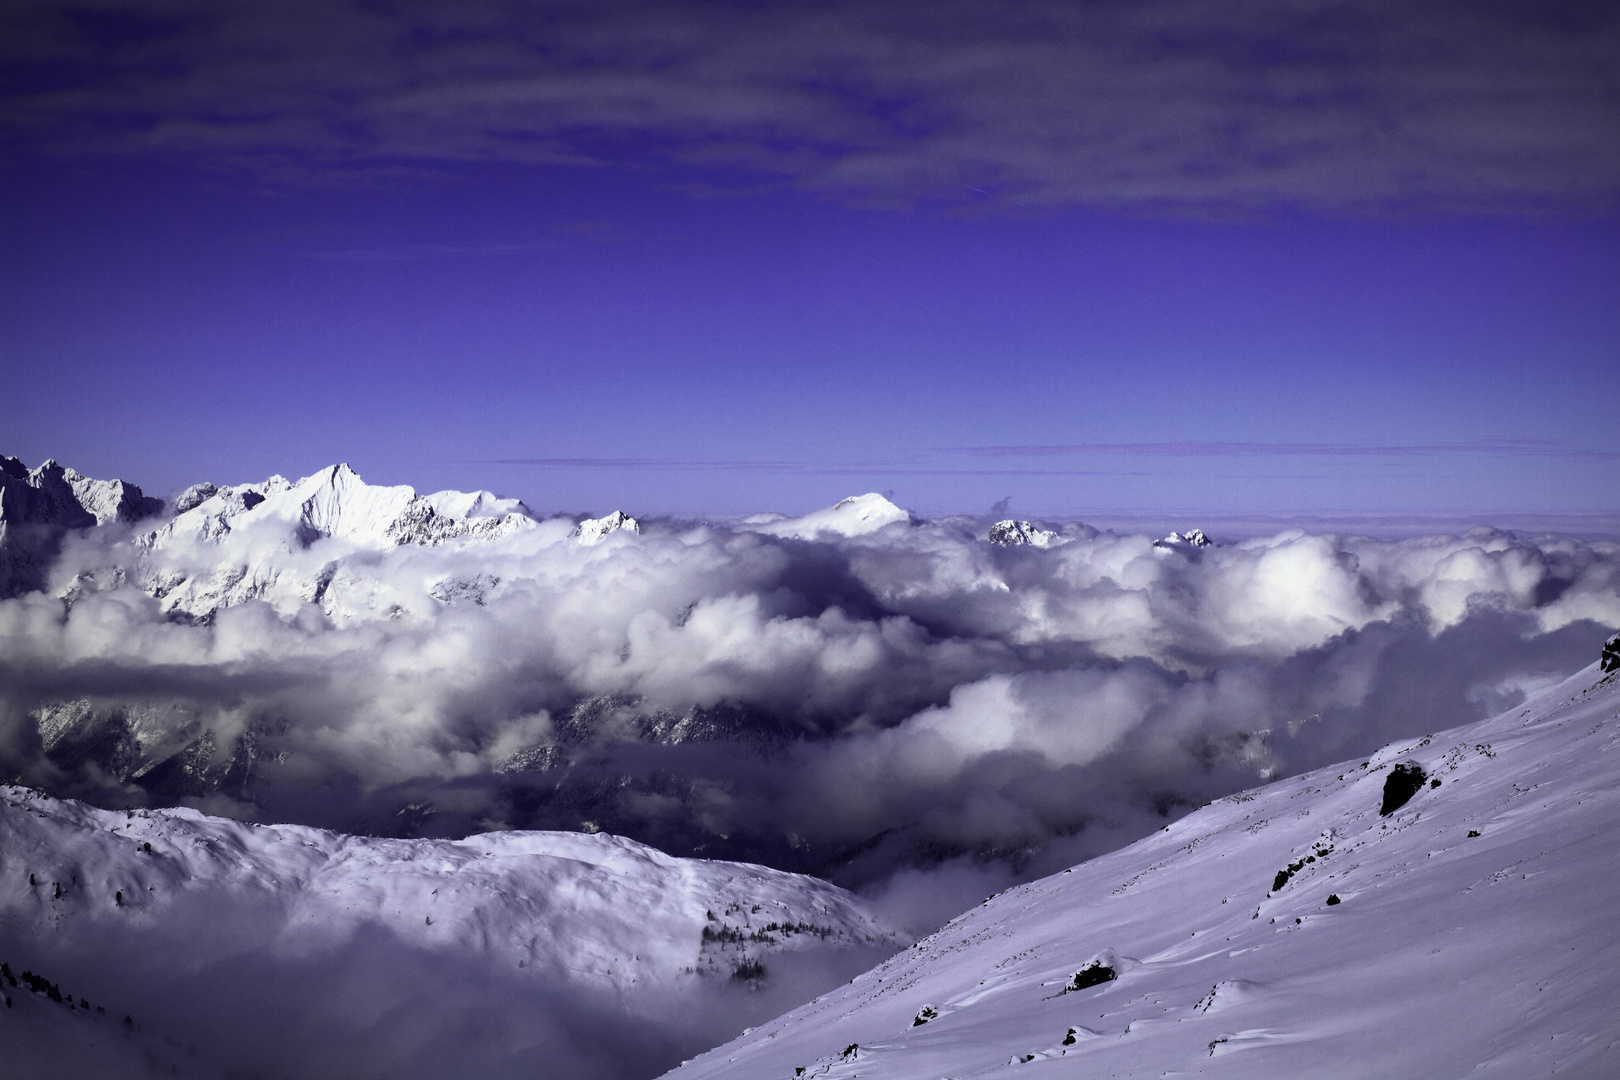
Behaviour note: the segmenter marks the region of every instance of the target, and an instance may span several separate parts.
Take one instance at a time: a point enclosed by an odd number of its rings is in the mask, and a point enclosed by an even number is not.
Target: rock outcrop
[[[1030,546],[1045,548],[1053,546],[1061,541],[1061,536],[1054,531],[1043,529],[1027,521],[1007,519],[996,523],[989,528],[988,537],[989,542],[998,546]]]
[[[1190,550],[1212,546],[1211,542],[1201,529],[1194,528],[1183,532],[1172,531],[1166,538],[1155,541],[1154,545],[1161,548]]]

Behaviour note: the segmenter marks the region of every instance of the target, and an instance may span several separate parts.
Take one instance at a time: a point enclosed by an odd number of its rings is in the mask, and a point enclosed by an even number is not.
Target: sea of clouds
[[[924,930],[997,888],[1115,847],[1218,795],[1511,707],[1531,691],[1590,663],[1620,620],[1620,541],[1492,531],[1395,539],[1290,531],[1191,549],[1069,523],[1054,547],[997,547],[985,539],[990,519],[899,520],[854,536],[770,517],[730,523],[654,520],[582,545],[567,518],[431,546],[302,533],[272,519],[219,538],[177,536],[153,546],[153,521],[84,530],[65,539],[44,588],[0,601],[0,775],[109,807],[178,802],[237,817],[396,835],[458,835],[498,828],[608,829],[683,854],[738,858],[818,873],[882,898],[901,921]],[[189,614],[170,601],[176,587],[197,601]]]

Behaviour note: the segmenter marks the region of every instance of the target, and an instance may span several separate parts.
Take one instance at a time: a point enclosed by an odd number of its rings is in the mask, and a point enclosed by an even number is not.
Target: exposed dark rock
[[[1065,992],[1083,989],[1117,979],[1118,973],[1114,968],[1100,962],[1094,961],[1075,973],[1069,986],[1065,988]]]
[[[1279,891],[1286,885],[1293,875],[1301,870],[1305,864],[1305,860],[1296,860],[1276,874],[1270,891],[1274,893]]]
[[[1414,763],[1403,762],[1395,765],[1386,779],[1383,791],[1382,805],[1379,812],[1381,816],[1388,816],[1406,804],[1422,787],[1426,778],[1425,773],[1421,766]]]

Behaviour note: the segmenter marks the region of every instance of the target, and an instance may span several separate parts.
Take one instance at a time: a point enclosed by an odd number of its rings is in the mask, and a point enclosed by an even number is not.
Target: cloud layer
[[[1535,686],[1588,664],[1620,618],[1620,543],[1491,531],[1396,540],[1294,531],[1196,550],[1069,524],[1053,547],[998,547],[985,540],[989,520],[912,521],[876,496],[796,520],[771,515],[729,524],[648,520],[585,544],[571,519],[533,520],[492,499],[414,498],[407,489],[350,488],[351,507],[492,506],[468,528],[446,520],[408,543],[297,488],[255,502],[257,488],[222,489],[174,523],[109,524],[67,537],[45,589],[0,602],[0,773],[106,805],[182,801],[235,815],[397,835],[458,835],[491,827],[609,829],[676,852],[750,859],[876,888],[899,868],[969,860],[954,880],[981,889],[988,857],[1018,875],[1068,863],[1155,828],[1173,814],[1235,789],[1509,707]],[[315,518],[276,517],[277,506],[325,506]],[[222,505],[233,515],[192,530]]]
[[[12,5],[0,39],[11,78],[2,119],[10,136],[56,149],[180,154],[301,180],[485,162],[673,167],[693,185],[784,186],[855,201],[1040,207],[1061,204],[1230,213],[1279,206],[1359,212],[1393,209],[1576,210],[1611,207],[1620,184],[1620,154],[1611,135],[1620,120],[1619,19],[1609,5],[1586,3],[1345,3],[1281,0],[1242,3],[881,3],[777,4],[679,3],[407,4],[245,3],[222,8],[187,0],[104,0],[98,3]]]

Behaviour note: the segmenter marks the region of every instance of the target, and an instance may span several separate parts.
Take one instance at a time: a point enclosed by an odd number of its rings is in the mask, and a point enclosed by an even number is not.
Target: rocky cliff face
[[[112,524],[129,524],[161,513],[163,501],[145,496],[140,488],[120,480],[93,480],[50,459],[31,471],[15,457],[0,456],[0,599],[44,587],[49,567],[68,532]]]
[[[93,480],[50,459],[31,471],[15,457],[0,456],[0,520],[6,523],[54,526],[66,529],[88,527],[116,522],[133,522],[159,513],[164,505],[161,500],[144,496],[140,488],[121,480]]]

